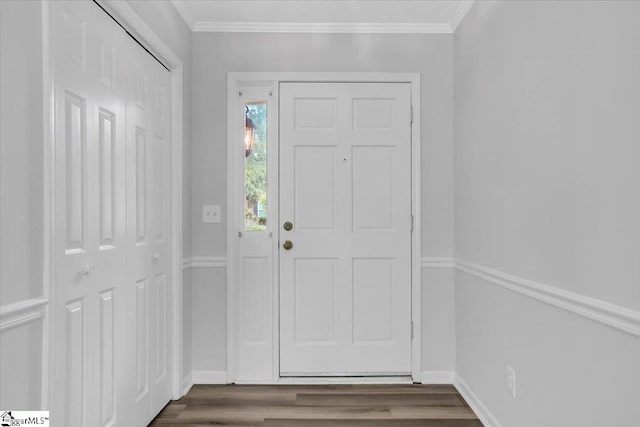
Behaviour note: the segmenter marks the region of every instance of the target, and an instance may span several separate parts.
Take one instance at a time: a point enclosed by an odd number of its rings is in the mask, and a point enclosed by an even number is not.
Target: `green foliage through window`
[[[261,231],[266,230],[267,218],[267,115],[266,102],[246,103],[246,114],[251,120],[255,126],[254,141],[253,147],[251,152],[245,160],[245,230],[254,231]]]

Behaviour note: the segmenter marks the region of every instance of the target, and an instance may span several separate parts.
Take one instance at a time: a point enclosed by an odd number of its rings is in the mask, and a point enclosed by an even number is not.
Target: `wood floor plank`
[[[241,405],[242,406],[214,407],[205,407],[189,406],[175,419],[179,421],[202,422],[210,420],[243,423],[263,423],[265,418],[298,419],[321,419],[325,418],[336,419],[391,419],[391,411],[387,408],[363,407],[315,407],[293,406],[258,406],[254,407]]]
[[[244,393],[219,393],[221,394],[193,397],[190,396],[180,399],[180,403],[191,406],[204,406],[208,405],[215,406],[225,406],[223,405],[234,406],[240,405],[257,406],[286,405],[294,405],[298,395],[295,393]]]
[[[368,406],[372,405],[379,406],[408,406],[412,405],[423,406],[466,406],[466,402],[459,396],[455,394],[434,394],[430,393],[410,394],[352,394],[308,394],[304,393],[297,396],[296,404],[300,405],[315,406]]]
[[[398,427],[424,426],[429,427],[482,427],[481,423],[452,385],[385,385],[365,384],[361,385],[331,384],[327,385],[198,385],[193,387],[187,395],[177,401],[170,402],[150,425],[158,427],[199,427],[216,425],[289,427],[294,426],[325,427],[344,426],[377,427],[381,426]]]
[[[363,427],[483,427],[482,423],[477,420],[456,419],[444,420],[422,419],[384,420],[320,420],[282,419],[266,419],[264,423],[264,427]]]
[[[392,414],[392,418],[397,419],[477,419],[477,417],[469,407],[448,407],[426,406],[394,406],[390,408]]]

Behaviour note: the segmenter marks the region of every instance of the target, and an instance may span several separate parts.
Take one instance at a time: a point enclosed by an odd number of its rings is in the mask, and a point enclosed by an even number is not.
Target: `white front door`
[[[280,88],[280,302],[280,372],[282,376],[322,376],[409,375],[411,371],[411,153],[410,83],[281,83]],[[292,230],[284,229],[284,222],[292,222]]]

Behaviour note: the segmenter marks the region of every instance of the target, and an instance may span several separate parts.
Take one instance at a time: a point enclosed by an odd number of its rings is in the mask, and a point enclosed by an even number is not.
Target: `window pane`
[[[267,220],[267,129],[267,108],[266,101],[245,103],[245,137],[243,142],[245,151],[245,231],[261,231],[266,230]]]

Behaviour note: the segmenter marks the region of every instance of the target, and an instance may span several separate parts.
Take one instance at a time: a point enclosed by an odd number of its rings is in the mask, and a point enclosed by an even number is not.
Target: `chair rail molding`
[[[454,268],[455,264],[453,257],[421,257],[421,267],[426,268]]]
[[[29,299],[1,306],[0,309],[0,331],[39,319],[45,317],[48,302],[47,298],[41,297],[39,298]]]
[[[464,260],[451,257],[422,257],[421,262],[421,268],[451,268],[520,294],[554,306],[633,335],[640,337],[640,311],[628,308],[602,300],[562,289],[558,287],[536,282]]]
[[[226,268],[227,264],[226,257],[214,256],[194,256],[184,258],[182,262],[182,269],[184,270],[192,268]]]
[[[457,258],[454,263],[456,270],[462,272],[517,293],[557,307],[609,326],[632,335],[640,337],[640,311],[624,307],[595,298],[579,294],[553,286],[540,283],[466,261]]]

